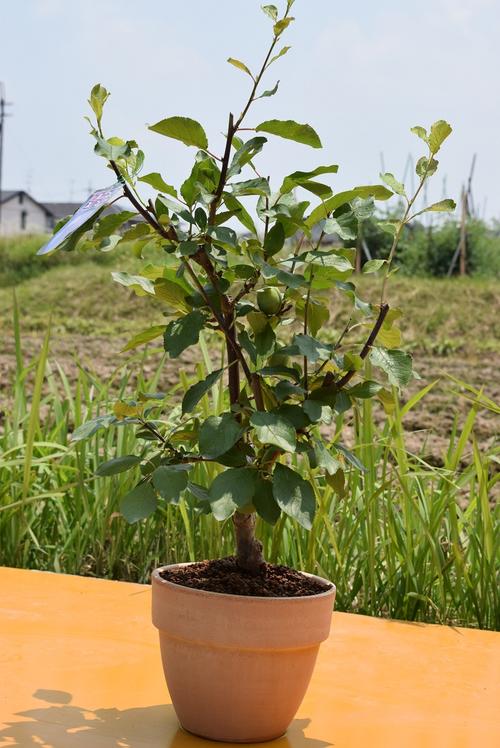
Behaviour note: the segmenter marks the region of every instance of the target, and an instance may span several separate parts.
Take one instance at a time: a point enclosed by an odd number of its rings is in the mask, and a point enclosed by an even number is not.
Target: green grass
[[[369,400],[355,413],[354,450],[367,467],[366,474],[347,469],[345,489],[334,491],[320,476],[313,474],[319,510],[310,534],[285,517],[273,528],[263,524],[258,527],[268,560],[323,574],[337,584],[337,609],[414,620],[499,628],[498,583],[498,537],[494,529],[499,514],[488,499],[498,479],[499,449],[481,452],[475,442],[474,425],[479,412],[499,409],[481,393],[451,382],[469,401],[469,414],[460,427],[455,421],[442,467],[437,469],[406,449],[404,423],[408,412],[421,406],[433,385],[429,384],[393,413],[379,429],[375,428]],[[14,320],[16,371],[8,396],[11,404],[0,428],[0,564],[147,582],[151,570],[159,564],[229,555],[233,548],[231,522],[219,523],[197,511],[189,497],[178,506],[164,505],[150,520],[129,526],[118,513],[119,500],[139,477],[130,472],[104,479],[94,477],[96,466],[105,459],[137,450],[130,425],[99,432],[86,443],[70,444],[68,436],[82,422],[107,411],[112,398],[130,392],[131,364],[118,367],[105,381],[80,368],[72,384],[61,367],[50,357],[48,333],[37,357],[25,362],[18,318]],[[132,362],[141,390],[156,390],[162,366],[146,377],[141,353]],[[218,469],[212,465],[198,465],[196,482],[209,485]],[[220,404],[223,388],[204,397],[202,405],[206,416]],[[168,417],[173,424],[180,417],[179,409],[169,404]],[[186,389],[191,379],[184,374],[179,389]],[[472,457],[465,468],[459,467],[466,452]],[[199,374],[210,364],[198,364]]]

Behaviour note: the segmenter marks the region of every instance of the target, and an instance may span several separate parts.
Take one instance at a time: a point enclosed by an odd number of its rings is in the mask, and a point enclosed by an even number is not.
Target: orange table
[[[150,590],[148,586],[46,573],[0,568],[0,746],[63,748],[207,748],[211,744],[179,730],[161,672],[156,632],[150,622]],[[497,680],[500,669],[500,635],[496,633],[389,621],[335,612],[331,637],[322,647],[310,689],[286,737],[274,742],[274,748],[372,748],[451,747],[498,748],[500,744],[500,701]]]

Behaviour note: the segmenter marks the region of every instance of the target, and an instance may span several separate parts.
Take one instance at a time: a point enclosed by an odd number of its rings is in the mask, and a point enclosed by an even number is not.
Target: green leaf
[[[173,197],[177,198],[177,193],[176,189],[172,186],[165,182],[160,173],[155,172],[142,176],[137,180],[148,184],[158,191],[167,194],[171,195]]]
[[[278,17],[278,10],[276,6],[274,5],[264,5],[262,6],[261,7],[262,11],[267,15],[274,21],[272,22],[276,22]]]
[[[255,335],[255,345],[256,353],[261,357],[265,359],[269,357],[273,353],[276,343],[276,336],[270,324],[267,321],[262,330],[258,331]]]
[[[280,516],[281,512],[279,507],[274,499],[273,492],[272,482],[261,477],[256,480],[252,502],[259,516],[266,522],[272,525],[276,523]]]
[[[231,184],[232,194],[235,195],[260,195],[269,196],[270,192],[269,183],[267,179],[261,177]]]
[[[138,214],[134,211],[121,211],[121,212],[108,215],[101,218],[100,219],[94,231],[93,236],[94,239],[99,239],[107,237],[114,233],[116,229],[131,218]]]
[[[123,241],[131,241],[148,236],[151,232],[151,227],[144,222],[138,222],[124,233],[122,237]]]
[[[451,134],[452,130],[451,126],[445,120],[440,120],[432,124],[428,138],[429,147],[433,155],[439,151],[442,144],[447,137]]]
[[[195,120],[185,117],[176,116],[164,119],[149,127],[149,129],[160,134],[180,141],[189,146],[195,146],[203,150],[208,149],[208,141],[204,130],[200,123]]]
[[[373,397],[382,389],[382,385],[374,381],[366,380],[355,385],[347,390],[348,395],[351,397],[363,399],[368,399]]]
[[[356,289],[353,283],[336,280],[335,282],[335,286],[349,297],[354,303],[354,307],[360,311],[366,316],[371,314],[372,310],[372,306],[368,303],[361,300],[356,294]]]
[[[94,149],[96,153],[102,156],[108,160],[116,161],[121,158],[126,158],[130,156],[132,152],[133,141],[125,141],[120,138],[114,137],[107,139],[102,138],[95,133],[96,144]]]
[[[101,84],[97,84],[92,88],[88,102],[90,105],[96,116],[98,125],[101,123],[104,105],[110,94]]]
[[[422,140],[427,144],[428,144],[428,137],[427,132],[425,128],[421,126],[415,126],[411,128],[411,132],[415,134]]]
[[[396,179],[392,173],[380,173],[380,176],[383,182],[388,185],[391,190],[398,195],[405,196],[406,194],[404,185]]]
[[[321,199],[325,199],[332,195],[332,188],[325,184],[315,181],[311,181],[307,180],[297,185],[321,198]]]
[[[267,97],[270,97],[276,94],[278,90],[280,81],[278,80],[273,88],[271,89],[266,90],[261,94],[255,98],[255,100]]]
[[[120,352],[125,352],[134,349],[163,335],[165,331],[165,325],[160,325],[156,326],[153,326],[142,331],[133,337]]]
[[[349,241],[356,239],[358,225],[358,221],[353,211],[350,209],[325,220],[323,230],[326,235],[337,234],[340,238]]]
[[[164,349],[173,358],[177,357],[188,347],[198,342],[199,334],[203,328],[205,319],[203,314],[196,310],[184,316],[170,322],[165,329],[164,338]]]
[[[252,161],[252,160],[262,149],[267,140],[265,137],[257,136],[244,143],[239,146],[234,155],[227,173],[227,180],[240,173],[243,167],[244,166]]]
[[[267,66],[268,67],[271,65],[281,57],[285,55],[291,48],[291,46],[285,46],[280,50],[281,51],[271,58]]]
[[[377,336],[377,341],[378,345],[388,349],[395,349],[401,344],[402,338],[400,329],[385,320]]]
[[[130,525],[131,524],[148,517],[157,509],[157,500],[153,489],[149,483],[143,483],[138,485],[125,495],[120,502],[120,511]]]
[[[285,233],[282,225],[280,222],[276,222],[272,228],[268,232],[263,245],[265,256],[272,256],[282,249],[285,241]]]
[[[417,175],[421,178],[425,175],[428,177],[432,176],[437,170],[439,162],[433,158],[428,159],[426,156],[420,158],[417,162],[415,169]]]
[[[210,487],[209,492],[209,496],[212,512],[217,520],[221,521],[226,519],[231,516],[238,507],[243,508],[252,502],[255,489],[255,471],[249,468],[243,468],[230,468],[217,476]]]
[[[207,230],[207,234],[214,240],[219,242],[223,244],[227,244],[233,247],[237,247],[237,237],[236,232],[232,229],[228,227],[224,226],[210,226]]]
[[[337,250],[332,250],[328,252],[316,251],[314,250],[306,254],[305,259],[306,263],[310,263],[317,267],[330,268],[343,275],[343,274],[352,272],[353,268],[349,260]]]
[[[333,456],[322,441],[315,441],[313,449],[314,453],[314,460],[316,464],[316,467],[323,469],[330,475],[334,475],[341,467],[341,463]]]
[[[237,59],[231,57],[227,59],[227,62],[246,73],[247,74],[253,79],[251,80],[255,80],[253,75],[247,66],[241,61]]]
[[[355,353],[350,352],[346,352],[343,357],[344,359],[343,364],[343,368],[348,371],[359,371],[364,367],[364,362],[360,355]]]
[[[277,281],[291,288],[298,288],[307,284],[306,283],[304,276],[296,273],[292,273],[275,266],[273,266],[265,262],[261,263],[263,277],[267,279],[273,277],[277,279]]]
[[[181,256],[190,256],[197,253],[200,247],[196,242],[190,241],[180,241],[177,247],[177,250]]]
[[[200,429],[199,436],[199,448],[202,455],[209,458],[215,458],[225,453],[229,450],[236,444],[243,434],[243,430],[232,414],[226,413],[220,416],[210,416],[205,420]]]
[[[295,335],[293,343],[297,348],[300,354],[308,359],[312,364],[320,360],[324,360],[329,358],[332,352],[332,347],[328,344],[324,344],[309,335],[300,334]]]
[[[125,455],[110,460],[100,464],[95,473],[97,475],[101,477],[115,475],[129,470],[137,465],[141,462],[141,458],[134,455]]]
[[[319,331],[329,319],[330,313],[328,307],[320,302],[319,302],[314,299],[310,298],[308,308],[308,327],[313,337],[316,336]]]
[[[329,165],[325,166],[320,166],[310,171],[297,171],[285,177],[279,193],[284,194],[289,192],[296,187],[303,184],[316,176],[329,173],[337,173],[338,169],[338,165]]]
[[[154,487],[158,492],[162,498],[169,502],[178,503],[181,492],[186,489],[188,482],[188,473],[186,469],[187,465],[176,465],[174,466],[159,466],[152,474],[152,482]]]
[[[307,124],[300,124],[291,120],[269,120],[260,124],[255,128],[257,132],[265,132],[276,135],[283,138],[308,145],[315,148],[322,148],[321,140],[313,128]]]
[[[310,228],[320,221],[327,218],[332,212],[342,205],[350,202],[356,198],[367,198],[372,197],[378,200],[385,200],[391,197],[393,193],[382,185],[358,186],[350,190],[338,193],[329,198],[316,208],[312,212],[306,220],[306,225]]]
[[[362,268],[362,272],[366,274],[373,273],[377,272],[383,265],[387,263],[387,260],[378,259],[369,260],[365,262]]]
[[[183,415],[193,410],[203,397],[220,378],[220,377],[224,369],[219,369],[209,374],[204,380],[198,382],[190,387],[185,394],[182,401],[182,413]]]
[[[249,462],[249,458],[254,461],[255,454],[250,446],[240,442],[234,446],[229,450],[216,458],[215,461],[219,464],[228,467],[245,467]]]
[[[165,302],[174,309],[181,312],[187,312],[190,308],[186,300],[189,293],[184,286],[177,282],[168,278],[161,277],[154,280],[154,290],[155,296]]]
[[[416,213],[412,216],[413,218],[416,216],[426,212],[453,212],[456,208],[456,204],[454,200],[450,199],[444,199],[440,201],[431,205]]]
[[[353,200],[351,206],[353,212],[358,221],[363,221],[367,220],[372,217],[375,211],[375,203],[373,197],[369,197],[365,199],[357,197]]]
[[[343,445],[339,443],[335,443],[335,449],[340,452],[344,456],[347,461],[357,469],[363,472],[367,472],[367,469],[354,453],[349,450]]]
[[[280,20],[275,23],[273,28],[275,37],[279,37],[292,21],[296,20],[292,17],[288,16]]]
[[[402,225],[401,221],[392,219],[391,220],[381,221],[377,221],[377,226],[383,231],[393,236],[400,230]]]
[[[235,216],[245,228],[253,234],[257,234],[257,230],[251,216],[242,204],[233,194],[224,191],[223,195],[224,203],[229,210],[234,212]]]
[[[286,514],[294,519],[304,528],[311,530],[315,512],[315,498],[313,490],[310,483],[302,478],[299,474],[290,468],[281,464],[277,464],[274,471],[273,478],[273,495],[277,504]]]
[[[254,427],[258,440],[265,444],[273,444],[286,451],[294,452],[296,447],[296,434],[295,429],[291,423],[285,418],[277,414],[268,412],[258,411],[253,413],[250,419],[250,424]]]
[[[283,365],[269,365],[259,370],[260,376],[269,377],[273,376],[278,377],[289,377],[297,383],[300,381],[300,376],[297,369],[293,368]]]
[[[106,428],[117,423],[117,418],[112,414],[107,415],[99,416],[82,424],[74,430],[70,437],[70,441],[73,442],[82,441],[94,435],[99,429]]]
[[[150,280],[142,276],[131,275],[125,272],[112,272],[111,275],[113,280],[118,283],[133,290],[138,296],[144,296],[148,294],[153,295],[154,293],[154,285]]]
[[[303,429],[310,425],[310,420],[301,405],[296,405],[288,403],[284,403],[277,408],[273,412],[283,417],[292,424],[295,430]]]
[[[309,298],[308,307],[308,331],[314,336],[316,336],[321,327],[328,321],[330,315],[328,307],[320,302],[312,298]],[[296,305],[296,311],[298,316],[302,319],[304,319],[305,307],[305,299],[300,299]]]
[[[327,424],[331,423],[333,416],[332,409],[330,405],[323,404],[322,402],[311,399],[306,399],[303,404],[303,409],[311,422],[315,423],[320,421]]]
[[[386,372],[390,383],[396,386],[404,386],[408,384],[412,377],[412,357],[407,353],[398,349],[388,350],[379,347],[375,347],[371,349],[370,358],[372,364]]]

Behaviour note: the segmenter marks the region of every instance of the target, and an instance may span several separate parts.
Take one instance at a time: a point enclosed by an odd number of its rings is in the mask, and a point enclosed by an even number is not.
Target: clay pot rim
[[[314,574],[302,571],[299,571],[300,574],[323,583],[329,584],[331,587],[323,592],[312,595],[292,596],[288,597],[268,596],[251,596],[217,592],[193,588],[179,584],[163,579],[159,573],[167,569],[173,569],[188,566],[198,562],[181,562],[183,563],[169,564],[155,568],[151,575],[151,581],[164,586],[173,588],[177,591],[183,591],[189,594],[195,594],[204,597],[216,597],[234,601],[249,600],[254,600],[278,603],[298,603],[306,601],[312,601],[329,596],[336,596],[336,587],[334,583],[324,578]]]

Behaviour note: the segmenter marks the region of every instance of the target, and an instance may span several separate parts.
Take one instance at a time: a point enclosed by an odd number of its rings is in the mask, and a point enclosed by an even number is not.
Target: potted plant
[[[87,438],[98,429],[126,423],[137,426],[137,455],[120,455],[98,467],[102,477],[141,467],[138,483],[122,500],[120,510],[129,523],[147,519],[162,502],[188,501],[193,508],[234,524],[236,554],[231,558],[161,567],[153,572],[153,622],[159,629],[163,663],[172,700],[183,727],[204,737],[229,741],[264,741],[284,734],[307,688],[320,643],[328,636],[335,593],[334,584],[317,576],[265,563],[255,521],[275,523],[283,512],[308,531],[313,525],[316,504],[325,481],[338,487],[345,469],[364,470],[358,458],[340,441],[343,415],[365,398],[377,398],[390,409],[392,390],[377,380],[383,377],[394,387],[406,385],[412,376],[411,356],[399,349],[400,333],[394,323],[402,312],[387,305],[386,287],[402,230],[417,213],[414,204],[426,180],[437,170],[436,155],[452,128],[440,120],[429,129],[412,128],[427,148],[417,164],[418,188],[412,197],[391,173],[381,174],[383,183],[335,193],[323,180],[338,172],[336,163],[290,172],[278,185],[262,173],[260,155],[270,135],[288,139],[319,149],[322,141],[311,125],[274,119],[248,125],[252,103],[277,94],[278,84],[264,91],[262,78],[290,48],[280,44],[290,22],[293,0],[288,0],[282,17],[273,4],[262,7],[271,22],[271,43],[260,69],[253,72],[242,62],[230,57],[229,62],[249,77],[249,96],[239,116],[229,115],[222,155],[213,154],[201,123],[187,117],[167,116],[148,129],[196,149],[192,171],[177,191],[156,171],[140,176],[145,156],[136,142],[103,135],[102,114],[109,93],[99,84],[92,89],[89,102],[95,118],[91,122],[96,152],[106,159],[118,182],[92,196],[70,221],[60,226],[43,252],[78,246],[106,251],[123,242],[131,243],[136,257],[146,257],[142,274],[113,273],[115,281],[162,304],[167,320],[136,335],[127,346],[129,350],[161,336],[167,356],[175,360],[204,333],[226,353],[221,365],[185,391],[176,428],[168,430],[162,416],[166,398],[142,393],[137,400],[116,402],[113,412],[86,423],[72,434],[75,440]],[[366,262],[362,271],[381,274],[381,294],[374,304],[359,299],[352,278],[357,224],[374,213],[375,200],[387,200],[395,193],[400,199],[398,218],[382,224],[394,236],[390,256]],[[223,377],[228,384],[221,411],[203,418],[200,402]],[[329,323],[331,294],[345,295],[352,308],[347,324]],[[105,206],[124,195],[133,209],[102,216]],[[211,485],[202,485],[199,476],[208,463],[218,467]],[[154,188],[156,197],[145,200],[138,193],[139,182]],[[453,200],[444,200],[423,210],[453,210]],[[132,219],[139,219],[121,235],[116,230]]]

